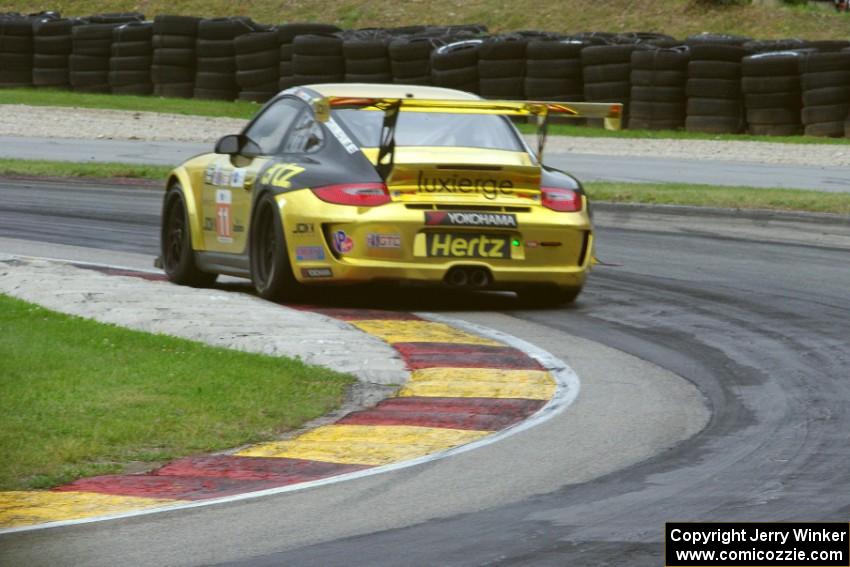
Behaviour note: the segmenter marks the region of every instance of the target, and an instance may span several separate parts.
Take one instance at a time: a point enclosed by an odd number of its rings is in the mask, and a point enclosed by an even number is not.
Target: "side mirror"
[[[241,144],[240,141],[240,135],[226,135],[218,140],[215,146],[215,154],[235,155],[239,153]]]
[[[220,154],[229,155],[232,157],[239,155],[249,158],[253,158],[261,154],[261,149],[255,142],[241,134],[236,135],[227,135],[219,139],[215,146],[215,153]]]

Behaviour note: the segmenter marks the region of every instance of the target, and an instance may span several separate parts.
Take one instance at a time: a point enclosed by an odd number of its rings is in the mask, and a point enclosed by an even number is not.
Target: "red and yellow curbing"
[[[316,308],[317,312],[336,317],[390,343],[402,356],[411,372],[410,380],[394,397],[382,401],[371,408],[350,413],[332,424],[319,427],[289,439],[250,446],[232,455],[211,455],[179,459],[147,474],[111,475],[81,479],[49,491],[0,492],[0,530],[156,509],[191,501],[207,500],[304,483],[415,459],[471,443],[523,421],[543,408],[556,394],[558,386],[554,377],[535,360],[522,351],[495,340],[439,322],[425,320],[411,313],[370,310]]]

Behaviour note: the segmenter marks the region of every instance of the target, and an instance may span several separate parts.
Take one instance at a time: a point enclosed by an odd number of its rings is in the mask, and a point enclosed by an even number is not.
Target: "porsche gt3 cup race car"
[[[542,165],[541,159],[549,116],[604,118],[610,127],[619,127],[620,104],[558,103],[485,100],[465,92],[433,87],[365,84],[323,84],[288,89],[267,103],[239,134],[220,138],[214,152],[191,158],[170,173],[164,200],[159,262],[172,282],[196,286],[211,285],[219,273],[250,278],[260,296],[272,299],[294,299],[305,286],[394,281],[514,291],[554,303],[572,301],[580,291],[592,262],[593,234],[586,197],[579,182],[565,173]],[[529,147],[508,117],[536,118],[538,126],[538,151]]]

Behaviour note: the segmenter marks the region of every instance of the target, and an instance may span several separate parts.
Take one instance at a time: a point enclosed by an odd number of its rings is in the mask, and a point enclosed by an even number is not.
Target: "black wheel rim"
[[[175,270],[182,260],[186,235],[186,230],[185,217],[181,200],[179,198],[175,198],[172,205],[169,210],[165,234],[164,259],[165,267],[167,272],[171,272]]]

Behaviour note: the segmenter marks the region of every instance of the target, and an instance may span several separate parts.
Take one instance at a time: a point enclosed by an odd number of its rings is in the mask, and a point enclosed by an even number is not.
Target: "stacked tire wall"
[[[0,88],[16,88],[32,86],[33,56],[34,51],[33,32],[33,24],[30,18],[14,14],[0,16]]]
[[[764,40],[704,33],[681,41],[662,34],[637,32],[614,33],[588,32],[566,35],[528,30],[489,36],[484,25],[415,26],[342,30],[332,25],[314,23],[258,24],[245,17],[207,19],[162,15],[147,23],[140,13],[99,14],[82,18],[63,18],[56,11],[36,14],[0,13],[0,87],[52,87],[91,92],[265,102],[281,90],[303,84],[341,82],[433,85],[477,93],[486,98],[624,103],[624,124],[635,129],[680,129],[710,133],[749,133],[764,135],[848,136],[850,129],[850,40],[807,41],[799,39]]]
[[[151,80],[153,84],[153,91],[156,96],[190,98],[194,95],[196,65],[196,52],[198,29],[200,18],[185,16],[160,15],[155,17],[153,23]]]
[[[581,51],[589,45],[584,40],[571,38],[538,38],[529,41],[526,47],[526,61],[524,83],[524,98],[535,100],[584,101]]]
[[[800,62],[803,55],[795,51],[763,52],[762,53],[745,57],[741,62],[742,86],[745,97],[746,117],[750,133],[757,135],[774,135],[785,136],[802,134],[801,110],[802,104],[800,73]]]
[[[109,83],[112,94],[135,95],[148,95],[153,93],[152,73],[153,55],[153,22],[133,22],[120,25],[113,30],[111,50],[111,56],[109,60]]]
[[[801,60],[802,113],[801,117],[805,135],[839,137],[850,134],[845,132],[850,116],[850,47],[840,52],[812,53]]]
[[[195,82],[193,94],[195,98],[215,100],[233,100],[237,98],[240,90],[236,80],[236,58],[235,39],[239,36],[250,33],[256,29],[250,20],[243,18],[215,18],[200,20],[198,27],[198,37],[196,47],[196,67]]]
[[[718,134],[742,132],[746,126],[744,100],[741,84],[741,60],[750,52],[742,46],[749,38],[730,36],[692,36],[686,40],[691,52],[686,90],[688,98],[686,129],[690,131]]]
[[[45,17],[33,21],[33,69],[32,73],[33,85],[39,87],[46,87],[69,88],[69,59],[72,52],[72,31],[74,27],[81,24],[80,20]]]
[[[379,31],[370,31],[363,33],[351,33],[344,38],[342,47],[344,59],[345,82],[360,83],[392,83],[393,79],[389,49],[391,38],[387,33]]]
[[[631,89],[630,93],[631,109],[628,124],[629,128],[652,129],[678,129],[684,125],[686,117],[686,87],[688,79],[688,65],[690,58],[690,50],[685,46],[678,47],[634,50],[631,55]]]
[[[277,30],[253,32],[236,37],[234,41],[236,56],[236,81],[240,90],[238,99],[263,103],[278,92],[278,88],[280,68],[280,48]]]

